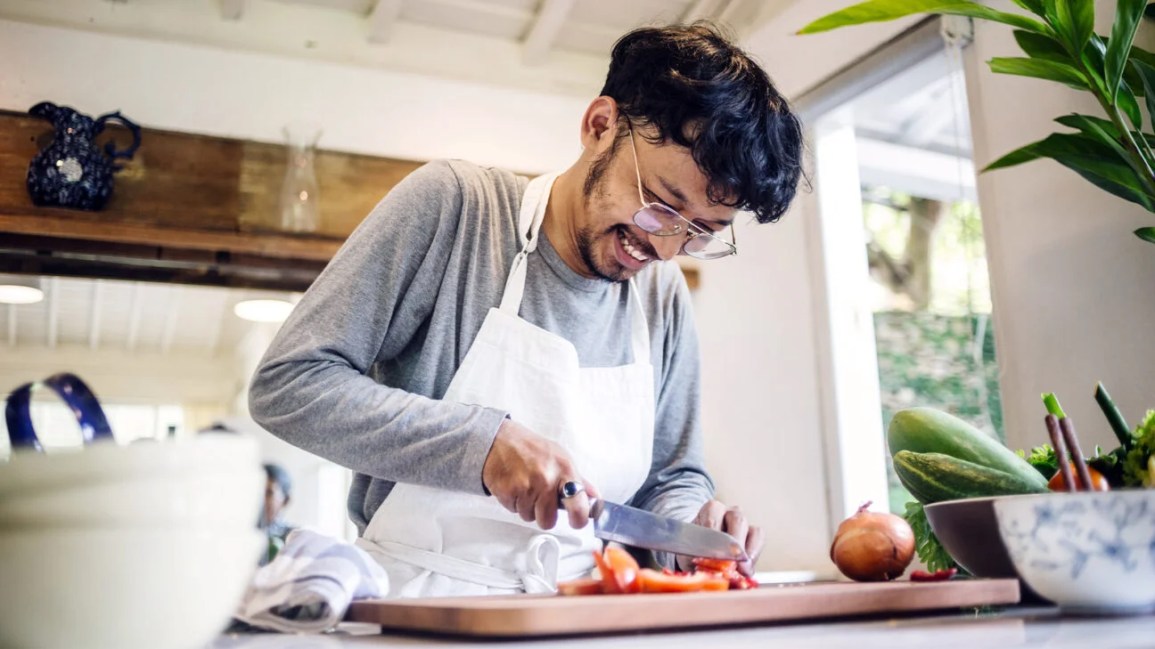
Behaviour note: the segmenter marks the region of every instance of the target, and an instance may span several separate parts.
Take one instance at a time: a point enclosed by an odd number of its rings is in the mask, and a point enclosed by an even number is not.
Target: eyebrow
[[[684,194],[675,186],[669,182],[662,176],[658,174],[657,179],[666,191],[676,199],[683,205],[690,203]],[[733,219],[723,220],[695,219],[702,222],[717,225],[722,229],[728,227],[733,224]]]

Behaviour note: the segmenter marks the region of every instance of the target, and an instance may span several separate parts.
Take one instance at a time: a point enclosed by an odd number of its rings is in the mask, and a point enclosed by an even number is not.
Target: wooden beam
[[[544,0],[538,13],[523,41],[522,59],[525,64],[531,66],[539,65],[544,63],[558,36],[574,4],[574,0]]]
[[[681,15],[680,22],[685,23],[691,23],[698,20],[708,20],[713,18],[716,6],[719,0],[695,0],[687,10]]]
[[[246,0],[220,0],[221,8],[221,15],[224,20],[235,21],[239,21],[244,15],[246,7]]]
[[[100,342],[102,307],[104,282],[99,279],[93,282],[89,323],[89,348],[94,350],[98,348]]]
[[[169,302],[164,311],[165,316],[162,336],[160,346],[162,353],[168,354],[172,348],[178,321],[178,312],[177,305],[179,305],[182,291],[182,287],[175,287],[175,290],[171,292]]]
[[[135,351],[139,334],[140,326],[143,313],[143,285],[138,282],[133,285],[130,307],[129,319],[125,345],[128,351]]]
[[[59,325],[59,278],[53,277],[47,280],[47,297],[45,304],[47,319],[47,325],[45,334],[46,340],[46,345],[48,349],[55,349],[58,341]]]
[[[370,42],[381,44],[388,43],[398,20],[403,6],[403,0],[377,0],[370,12],[368,18],[369,25],[368,38]]]

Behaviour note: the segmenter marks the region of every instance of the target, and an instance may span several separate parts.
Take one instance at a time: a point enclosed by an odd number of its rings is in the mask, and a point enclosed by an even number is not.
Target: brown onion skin
[[[831,559],[844,575],[856,581],[885,581],[892,580],[902,575],[913,559],[915,544],[913,531],[905,520],[894,514],[865,511],[869,502],[861,507],[858,512],[842,522],[837,529],[830,551]]]

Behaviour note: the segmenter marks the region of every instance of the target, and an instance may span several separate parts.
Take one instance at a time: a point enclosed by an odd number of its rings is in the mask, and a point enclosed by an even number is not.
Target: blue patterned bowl
[[[993,503],[1000,534],[1018,574],[1034,591],[1058,604],[1064,611],[1078,613],[1137,614],[1155,611],[1155,489],[1104,492],[1060,492],[998,499]]]

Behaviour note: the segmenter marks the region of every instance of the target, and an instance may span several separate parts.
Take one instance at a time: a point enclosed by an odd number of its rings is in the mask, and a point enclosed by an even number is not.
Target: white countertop
[[[1039,647],[1081,649],[1146,648],[1155,647],[1155,615],[1135,617],[1063,617],[1053,608],[1015,608],[1000,612],[907,617],[850,621],[789,624],[660,633],[639,633],[600,636],[501,641],[374,633],[375,627],[364,625],[351,626],[352,633],[300,636],[274,634],[222,635],[208,649],[333,649],[377,647],[413,647],[490,649],[501,647],[566,649],[580,647],[584,649],[700,649],[729,648],[772,649],[778,648],[825,649],[844,647],[856,649],[949,648]]]

